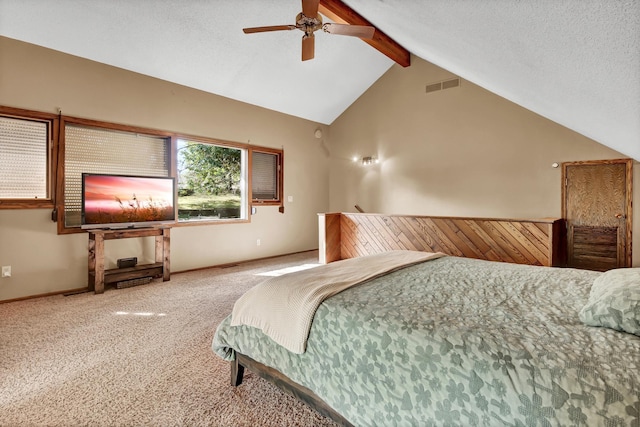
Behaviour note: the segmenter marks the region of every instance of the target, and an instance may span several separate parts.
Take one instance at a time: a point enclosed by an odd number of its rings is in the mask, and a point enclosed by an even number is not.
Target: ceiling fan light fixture
[[[308,35],[322,28],[323,24],[322,18],[320,14],[317,15],[317,17],[313,18],[307,16],[302,13],[299,13],[296,18],[296,27]]]
[[[327,33],[341,35],[357,37],[364,39],[372,39],[375,32],[375,27],[364,25],[354,25],[330,23],[323,24],[322,16],[318,13],[318,9],[320,0],[302,0],[302,12],[298,13],[295,20],[295,25],[286,25],[268,26],[248,28],[243,29],[244,33],[248,34],[262,32],[298,29],[304,33],[302,40],[302,61],[313,59],[315,49],[314,32],[320,29]]]

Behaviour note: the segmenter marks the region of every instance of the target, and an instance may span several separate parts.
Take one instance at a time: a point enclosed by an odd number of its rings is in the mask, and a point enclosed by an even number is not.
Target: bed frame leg
[[[238,357],[236,357],[234,361],[230,362],[231,378],[231,385],[235,387],[241,385],[244,373],[244,367],[239,362]]]

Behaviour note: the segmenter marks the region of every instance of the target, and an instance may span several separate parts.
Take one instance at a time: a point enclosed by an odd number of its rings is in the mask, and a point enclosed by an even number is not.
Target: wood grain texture
[[[319,214],[319,219],[318,223],[319,227],[319,241],[321,245],[319,252],[320,254],[320,262],[324,264],[332,262],[340,259],[340,240],[341,236],[340,229],[340,213],[328,214]]]
[[[605,271],[613,268],[628,267],[632,265],[631,239],[632,229],[632,175],[633,163],[631,159],[573,162],[563,163],[563,175],[562,214],[566,220],[567,230],[567,266]]]
[[[324,229],[326,262],[336,260],[337,249],[335,245],[339,241],[340,260],[393,250],[412,250],[432,252],[441,252],[450,255],[487,260],[546,266],[559,266],[564,262],[562,241],[564,234],[563,221],[559,219],[525,220],[446,217],[407,216],[353,213],[325,214],[331,218],[332,227]],[[334,226],[337,215],[340,219],[340,228]]]
[[[619,252],[618,245],[620,228],[616,227],[572,226],[569,235],[571,240],[570,251],[570,267],[589,269],[604,271],[619,267]]]
[[[156,227],[152,228],[112,230],[94,229],[88,231],[89,240],[88,251],[88,288],[97,294],[104,293],[105,284],[145,277],[162,277],[164,282],[170,280],[170,227]],[[155,263],[151,264],[137,265],[133,267],[109,269],[105,271],[104,252],[105,241],[109,240],[141,237],[155,237]]]
[[[320,0],[319,5],[319,12],[333,21],[339,23],[352,25],[375,26],[348,6],[339,0]],[[410,67],[410,53],[404,48],[376,27],[373,38],[369,39],[361,39],[403,67]]]

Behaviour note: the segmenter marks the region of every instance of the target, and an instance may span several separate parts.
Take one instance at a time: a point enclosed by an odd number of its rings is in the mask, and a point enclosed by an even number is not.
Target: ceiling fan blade
[[[333,23],[327,23],[323,25],[323,30],[328,33],[333,34],[340,35],[353,36],[366,39],[372,39],[375,32],[375,28],[370,26],[350,25],[341,24]]]
[[[302,12],[306,17],[311,18],[316,18],[318,14],[319,2],[319,0],[302,0]]]
[[[294,25],[280,25],[276,26],[268,26],[260,27],[244,28],[243,31],[246,34],[264,32],[275,31],[288,30],[292,30],[298,28]]]
[[[304,35],[302,39],[302,61],[310,60],[314,58],[314,54],[315,38],[313,34],[308,35]]]

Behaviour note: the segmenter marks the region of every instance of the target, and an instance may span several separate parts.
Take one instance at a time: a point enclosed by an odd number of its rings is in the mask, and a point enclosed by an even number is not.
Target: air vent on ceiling
[[[450,79],[442,81],[436,83],[426,84],[426,93],[430,93],[438,91],[452,88],[460,86],[460,78],[453,78],[455,79]]]

